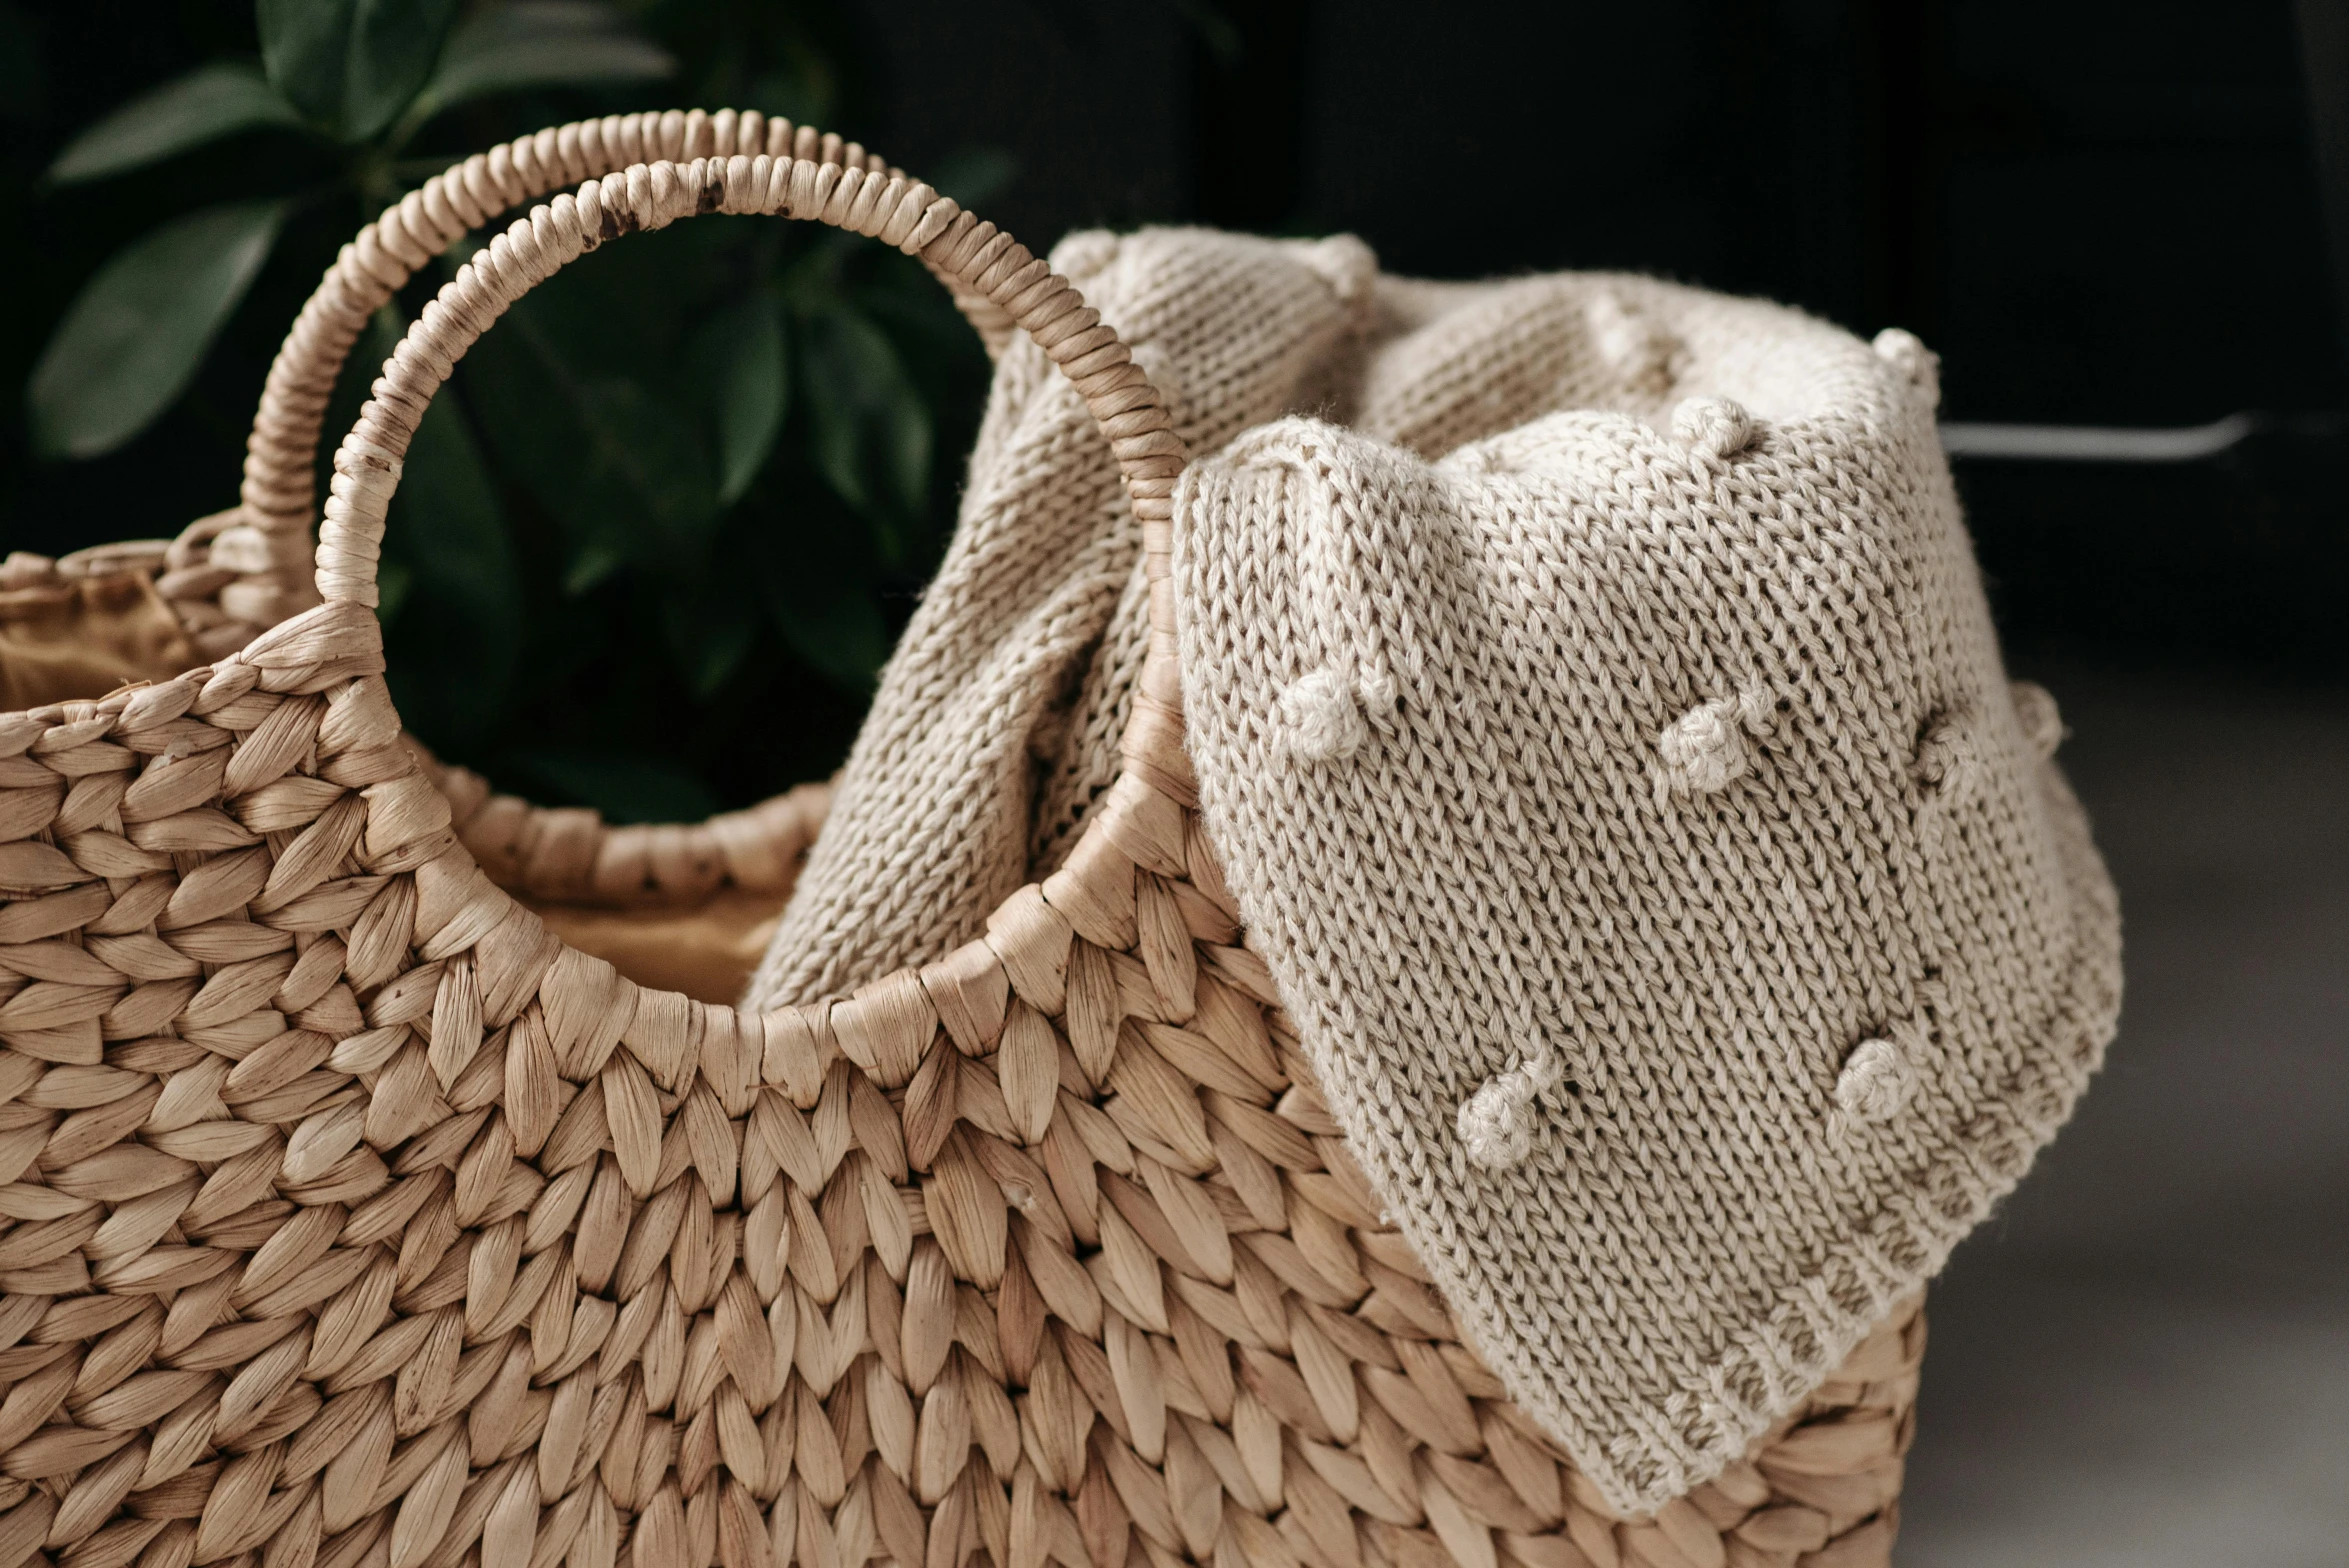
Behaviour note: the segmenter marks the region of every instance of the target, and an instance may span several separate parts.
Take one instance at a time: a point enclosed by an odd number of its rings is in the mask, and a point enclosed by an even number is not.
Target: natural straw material
[[[346,244],[301,312],[270,369],[248,443],[238,505],[194,523],[170,544],[157,588],[175,607],[203,655],[218,656],[241,647],[255,632],[318,602],[311,575],[316,470],[323,421],[343,365],[374,313],[457,239],[522,203],[641,162],[751,153],[898,176],[859,144],[756,111],[672,111],[603,118],[550,127],[474,155],[424,182]],[[942,275],[959,305],[993,348],[1014,330],[1000,308]]]
[[[850,1568],[875,1559],[924,1568],[1160,1568],[1179,1560],[1372,1568],[1883,1562],[1890,1537],[1923,1324],[1906,1304],[1742,1462],[1641,1522],[1619,1520],[1470,1354],[1346,1154],[1237,920],[1193,811],[1167,590],[1169,493],[1184,456],[1149,385],[1071,289],[1011,241],[918,185],[836,161],[771,158],[751,116],[694,114],[545,132],[595,162],[626,148],[652,161],[537,209],[470,260],[416,324],[337,459],[315,606],[173,680],[0,718],[0,1331],[0,1568],[46,1553],[63,1568],[460,1568]],[[377,542],[408,432],[463,348],[529,285],[593,245],[697,211],[773,211],[845,225],[916,252],[990,315],[1043,341],[1113,443],[1145,538],[1153,634],[1119,778],[1055,875],[1006,899],[984,938],[840,1001],[753,1015],[639,987],[560,942],[481,872],[399,728],[370,604]],[[684,844],[648,845],[639,895],[660,897]],[[621,898],[627,880],[571,850],[558,862]],[[529,818],[511,850],[532,865]]]
[[[170,678],[196,660],[182,621],[153,581],[168,549],[163,540],[91,547],[56,560],[16,551],[0,563],[0,708],[24,708],[104,690],[136,680]]]

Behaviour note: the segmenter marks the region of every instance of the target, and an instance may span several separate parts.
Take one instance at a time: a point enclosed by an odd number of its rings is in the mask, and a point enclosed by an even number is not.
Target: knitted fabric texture
[[[932,960],[980,933],[991,910],[1071,845],[1086,808],[1116,777],[1117,745],[1147,640],[1141,537],[1109,450],[1075,390],[1024,335],[1005,344],[969,470],[955,537],[889,665],[839,781],[828,819],[744,1002],[763,1009],[841,995],[892,970]],[[1278,242],[1208,231],[1156,230],[1130,236],[1073,234],[1051,258],[1117,329],[1169,401],[1180,432],[1194,450],[1208,450],[1311,397],[1310,379],[1356,322],[1375,263],[1358,241]]]
[[[1177,606],[1191,747],[1210,836],[1349,1142],[1481,1354],[1618,1508],[1650,1508],[1703,1482],[1820,1382],[1877,1317],[1931,1273],[2064,1118],[2110,1033],[2118,1002],[2117,913],[2076,806],[2047,759],[2062,729],[2044,692],[2007,686],[1933,426],[1933,360],[1903,333],[1867,346],[1795,313],[1632,278],[1570,275],[1462,285],[1386,278],[1350,239],[1307,245],[1168,230],[1071,237],[1053,257],[1135,347],[1196,453],[1241,438],[1186,476],[1177,517]],[[1104,443],[1044,357],[1022,340],[1004,350],[948,557],[884,677],[826,826],[747,1001],[763,1007],[836,995],[977,935],[996,902],[1055,863],[1108,782],[1147,637],[1139,536]]]
[[[1619,1508],[1650,1509],[1710,1478],[1809,1393],[1886,1310],[1928,1278],[2064,1120],[2114,1029],[2119,991],[2117,907],[2074,800],[2047,757],[2061,731],[2042,692],[2009,689],[1935,430],[1932,359],[1904,333],[1867,345],[1790,311],[1635,279],[1551,278],[1475,290],[1392,292],[1390,333],[1367,356],[1351,426],[1289,418],[1188,469],[1176,494],[1175,579],[1185,702],[1205,826],[1349,1142],[1481,1354]],[[1587,405],[1517,422],[1565,389]]]

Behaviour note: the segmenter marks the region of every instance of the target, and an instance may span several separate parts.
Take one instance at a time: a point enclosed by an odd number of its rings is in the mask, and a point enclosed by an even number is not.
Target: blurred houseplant
[[[595,805],[615,820],[685,819],[768,792],[836,763],[910,591],[934,562],[951,490],[943,454],[961,451],[986,374],[976,343],[918,266],[862,241],[765,219],[713,218],[613,247],[534,292],[470,356],[417,435],[386,543],[384,611],[396,693],[412,730],[444,754],[538,798]],[[181,399],[271,257],[313,280],[355,227],[455,157],[560,117],[677,102],[734,103],[825,123],[835,63],[795,12],[774,5],[642,4],[626,9],[578,0],[258,0],[258,61],[212,61],[133,100],[74,137],[49,168],[56,187],[112,179],[240,136],[300,139],[310,155],[287,166],[256,160],[250,190],[166,218],[99,268],[61,318],[25,385],[32,447],[49,462],[89,462],[119,451]],[[410,314],[462,258],[462,246],[383,313],[353,357],[329,448]]]

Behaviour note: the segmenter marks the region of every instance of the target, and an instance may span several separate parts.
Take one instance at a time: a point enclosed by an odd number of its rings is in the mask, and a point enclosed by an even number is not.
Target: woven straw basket
[[[1465,1345],[1347,1154],[1236,917],[1192,808],[1167,581],[1169,493],[1185,457],[1157,393],[1074,288],[1008,236],[850,144],[753,113],[695,111],[565,125],[449,169],[362,232],[303,311],[267,383],[239,507],[161,545],[9,565],[6,590],[146,603],[155,681],[0,718],[0,1568],[47,1556],[62,1568],[712,1568],[962,1567],[1549,1568],[1883,1563],[1889,1553],[1924,1328],[1912,1304],[1732,1470],[1646,1520],[1617,1519]],[[979,942],[827,1005],[755,1016],[640,984],[561,939],[517,897],[673,911],[731,898],[778,902],[822,810],[818,791],[693,827],[606,829],[593,815],[439,790],[386,695],[374,576],[384,516],[415,421],[458,357],[523,291],[602,242],[708,211],[814,217],[922,258],[990,335],[1027,331],[1080,389],[1118,458],[1147,536],[1155,635],[1117,783],[1064,869],[1006,901]],[[406,337],[337,455],[309,592],[312,462],[329,389],[368,315],[463,232],[559,188],[464,265]]]

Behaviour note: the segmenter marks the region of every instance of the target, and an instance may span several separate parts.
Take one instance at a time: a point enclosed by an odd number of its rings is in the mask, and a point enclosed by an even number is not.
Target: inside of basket
[[[127,570],[85,575],[61,575],[48,560],[19,554],[0,564],[0,711],[17,711],[68,700],[96,698],[131,682],[166,680],[200,662],[181,625],[146,571]]]
[[[517,892],[517,899],[538,913],[552,931],[570,945],[607,961],[640,986],[680,992],[702,1002],[732,1005],[743,993],[774,932],[790,889],[778,892],[722,890],[700,904],[614,908],[546,903]]]
[[[98,699],[127,684],[168,680],[202,662],[149,571],[135,569],[79,575],[62,574],[47,559],[15,558],[0,566],[0,712],[69,701]],[[535,897],[526,889],[508,888],[572,946],[605,959],[642,986],[681,992],[703,1002],[732,1004],[740,995],[765,950],[796,877],[796,859],[782,880],[751,891],[727,884],[698,899],[669,898],[637,904],[576,904]],[[441,769],[427,768],[427,775],[442,781]]]

